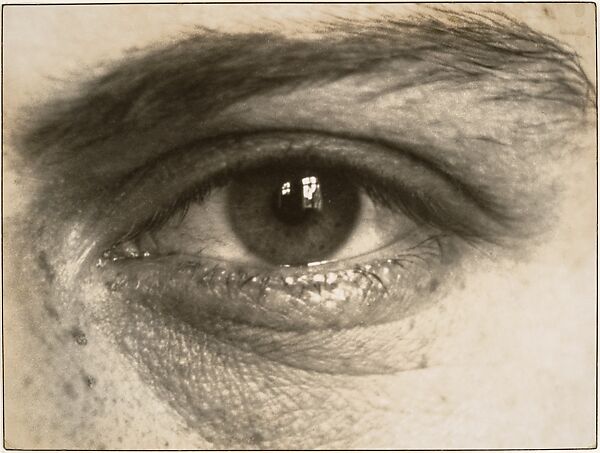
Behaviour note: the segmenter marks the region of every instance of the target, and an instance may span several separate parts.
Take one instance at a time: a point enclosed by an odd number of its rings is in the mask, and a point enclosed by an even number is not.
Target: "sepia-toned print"
[[[26,449],[473,449],[594,447],[596,440],[596,158],[595,5],[590,3],[482,4],[139,4],[5,5],[3,11],[3,188],[5,448]]]

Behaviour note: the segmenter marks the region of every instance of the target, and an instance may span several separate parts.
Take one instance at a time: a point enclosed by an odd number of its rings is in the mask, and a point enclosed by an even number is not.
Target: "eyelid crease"
[[[129,240],[144,231],[157,228],[176,213],[183,216],[189,203],[196,201],[214,186],[225,183],[232,176],[261,166],[289,160],[295,163],[307,163],[311,158],[316,159],[319,165],[335,165],[350,171],[357,182],[368,188],[371,195],[388,206],[400,208],[414,220],[445,227],[470,240],[481,238],[492,241],[499,228],[483,228],[474,221],[473,213],[461,220],[466,213],[453,213],[452,209],[425,192],[406,186],[406,181],[396,181],[402,176],[415,179],[436,177],[445,182],[434,189],[446,186],[455,192],[455,197],[465,199],[454,203],[471,203],[492,221],[503,227],[509,227],[512,219],[478,191],[429,161],[419,158],[410,148],[362,137],[342,137],[320,131],[292,130],[262,130],[238,135],[230,134],[224,137],[216,137],[180,147],[181,153],[167,152],[151,163],[144,165],[122,179],[119,190],[125,193],[135,189],[135,184],[144,184],[145,177],[155,177],[155,185],[172,184],[172,178],[184,179],[188,177],[184,173],[204,160],[216,160],[221,168],[217,171],[202,169],[211,174],[204,179],[192,180],[177,190],[177,194],[155,206],[143,221],[138,220],[116,243]],[[403,165],[407,170],[399,169],[397,174],[381,163],[377,167],[378,155],[380,160],[385,156],[392,164]],[[266,147],[270,147],[269,156],[249,157],[253,152],[260,154]],[[225,155],[247,147],[242,156],[229,157]],[[387,172],[387,178],[377,172]],[[369,168],[363,163],[371,161]],[[292,153],[283,156],[277,153]],[[123,185],[130,188],[122,191]]]

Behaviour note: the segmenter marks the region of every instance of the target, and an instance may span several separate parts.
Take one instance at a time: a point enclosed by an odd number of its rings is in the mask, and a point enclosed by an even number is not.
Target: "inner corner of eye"
[[[185,201],[185,209],[172,213],[159,228],[143,230],[133,239],[122,242],[111,250],[113,259],[132,258],[148,258],[177,255],[193,256],[252,266],[299,266],[354,258],[380,249],[399,239],[413,235],[418,228],[412,219],[394,206],[403,205],[399,194],[387,190],[384,182],[370,181],[368,187],[363,182],[365,177],[327,167],[293,165],[288,168],[268,167],[231,176],[225,183],[207,192],[205,196]]]

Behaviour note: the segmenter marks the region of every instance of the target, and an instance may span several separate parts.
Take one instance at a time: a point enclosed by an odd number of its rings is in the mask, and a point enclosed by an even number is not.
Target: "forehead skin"
[[[365,433],[361,446],[462,447],[536,447],[589,446],[593,441],[593,389],[594,323],[594,262],[589,245],[593,243],[595,198],[589,195],[594,186],[593,136],[573,136],[573,140],[586,147],[579,163],[569,168],[564,220],[547,250],[541,251],[532,263],[521,263],[509,270],[474,273],[467,282],[468,291],[459,311],[450,316],[459,327],[468,319],[467,327],[439,348],[439,362],[427,369],[363,382],[357,396],[381,397],[372,385],[389,394],[392,408],[377,418],[383,429],[370,437]],[[28,124],[27,109],[62,92],[68,93],[72,81],[101,71],[102,66],[154,43],[177,40],[200,27],[230,32],[275,31],[294,36],[311,34],[316,23],[339,17],[365,20],[385,13],[402,18],[419,11],[436,14],[423,5],[119,5],[105,6],[7,7],[4,11],[4,130],[9,138]],[[70,335],[49,333],[53,326],[40,324],[31,331],[16,307],[42,305],[43,293],[31,300],[19,295],[19,287],[6,287],[5,319],[11,326],[4,337],[17,339],[13,345],[7,343],[7,360],[29,357],[12,382],[7,382],[6,396],[16,416],[7,422],[15,446],[30,446],[32,441],[46,447],[127,448],[209,448],[213,445],[188,428],[163,400],[148,390],[115,352],[98,346],[103,341],[88,335],[86,348],[71,345]],[[595,73],[594,5],[509,4],[492,6],[577,50],[584,71],[592,81]],[[10,167],[21,151],[9,143],[5,148],[4,191],[4,214],[7,219],[21,212],[32,192],[28,180],[17,180]],[[25,408],[35,406],[41,421],[37,441],[26,421],[32,416]],[[448,7],[454,11],[481,11],[491,6],[466,5]],[[523,420],[522,430],[506,435],[513,419]],[[342,440],[322,439],[322,445],[345,446]],[[42,398],[34,389],[42,385],[51,396]],[[42,365],[30,369],[32,361]],[[535,402],[549,400],[547,406]]]

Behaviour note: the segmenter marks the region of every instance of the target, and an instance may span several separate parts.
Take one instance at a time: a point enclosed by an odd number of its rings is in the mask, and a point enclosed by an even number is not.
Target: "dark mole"
[[[71,335],[78,345],[83,346],[87,345],[87,338],[84,332],[80,329],[76,327],[71,330]]]
[[[63,389],[65,393],[69,398],[74,399],[72,400],[77,399],[78,396],[73,386],[70,382],[66,382],[63,386]]]
[[[86,385],[89,389],[91,389],[95,386],[96,382],[96,379],[92,376],[86,375],[88,376],[84,376],[84,380]]]
[[[55,273],[53,268],[48,262],[47,256],[45,251],[41,251],[38,255],[37,260],[38,260],[38,264],[40,268],[45,274],[47,279],[50,283],[54,281],[55,277]]]

